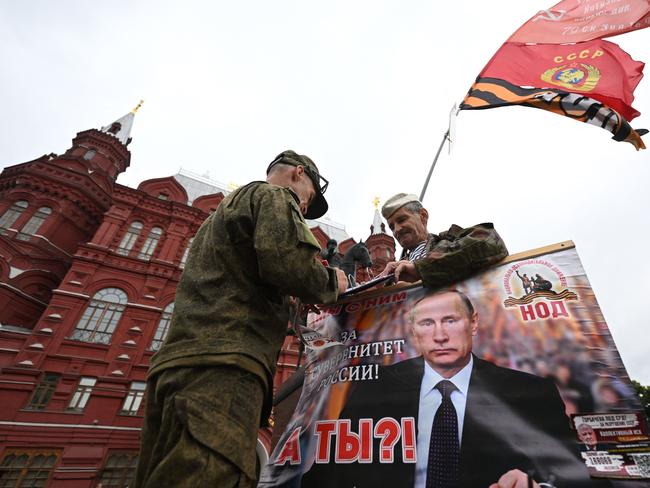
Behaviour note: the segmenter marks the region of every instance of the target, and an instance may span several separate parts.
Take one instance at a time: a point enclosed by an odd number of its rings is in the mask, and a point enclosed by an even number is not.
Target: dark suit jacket
[[[459,488],[486,488],[511,469],[519,469],[524,472],[534,470],[535,480],[546,481],[553,474],[557,488],[608,486],[590,478],[586,468],[580,459],[577,445],[564,412],[564,405],[555,386],[551,380],[501,367],[475,357],[469,385],[461,444],[460,475]],[[421,380],[424,373],[424,362],[422,356],[382,368],[378,380],[359,382],[339,417],[351,419],[352,428],[356,431],[359,418],[372,418],[376,421],[385,416],[396,418],[415,417],[417,426]],[[348,465],[315,465],[303,478],[303,487],[413,487],[416,464],[402,463],[401,444],[395,445],[395,464],[372,463],[364,465],[356,463]],[[378,440],[374,447],[374,460],[378,458]],[[421,457],[429,453],[417,453]]]

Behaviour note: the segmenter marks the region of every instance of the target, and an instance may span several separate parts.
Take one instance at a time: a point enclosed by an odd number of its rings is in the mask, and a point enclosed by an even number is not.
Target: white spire
[[[140,102],[132,111],[108,125],[101,128],[102,132],[108,133],[116,137],[124,146],[128,145],[135,114],[144,102],[141,100]]]
[[[385,229],[379,209],[379,205],[380,201],[378,197],[374,197],[373,203],[375,208],[375,212],[373,222],[371,226],[371,235],[381,234],[385,234]]]
[[[383,225],[381,216],[378,209],[376,207],[372,226],[372,234],[381,234],[385,233],[382,228]]]

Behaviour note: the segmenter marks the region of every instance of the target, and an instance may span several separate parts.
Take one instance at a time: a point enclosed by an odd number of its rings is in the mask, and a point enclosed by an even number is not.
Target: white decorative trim
[[[9,278],[12,279],[17,276],[23,273],[28,270],[18,268],[11,266],[10,265],[10,269]]]
[[[141,428],[130,427],[108,426],[99,425],[77,424],[44,423],[40,422],[26,422],[4,421],[0,421],[0,425],[13,425],[29,427],[40,427],[59,428],[63,427],[74,428],[102,429],[107,430],[117,430],[136,431],[140,431]]]
[[[87,299],[91,298],[90,296],[85,294],[59,289],[55,289],[52,293],[57,293],[65,295],[83,298]],[[162,312],[163,308],[128,302],[124,305],[127,306]],[[1,282],[0,285],[4,285]],[[9,286],[8,284],[4,286]],[[119,285],[115,285],[116,287]]]
[[[20,365],[25,366],[29,366],[33,367],[34,365],[34,363],[30,360],[25,360],[18,363],[19,367]]]
[[[32,331],[33,330],[27,329],[25,329],[19,326],[14,326],[7,324],[0,324],[0,332],[8,332],[26,335],[31,335]]]
[[[34,343],[28,346],[28,347],[33,349],[37,349],[41,350],[45,348],[44,347],[42,343]]]
[[[47,334],[51,335],[53,332],[54,331],[50,328],[48,327],[40,329],[37,332],[45,334]]]
[[[158,311],[163,311],[163,309],[159,307],[156,307],[145,305],[134,303],[129,302],[125,305],[129,306],[146,309]]]
[[[74,292],[72,292],[60,289],[56,289],[52,291],[57,293],[65,295],[74,296],[88,299],[90,296],[85,294]]]
[[[27,298],[44,306],[46,308],[48,304],[32,296],[13,286],[3,282],[0,282],[0,286],[2,286],[8,288],[17,293]]]
[[[18,381],[4,380],[0,380],[0,383],[3,384],[15,384],[30,385],[32,386],[36,384],[33,382]]]
[[[45,241],[53,247],[68,257],[72,257],[72,255],[67,252],[59,247],[53,243],[47,238],[39,234],[33,234],[32,237],[36,237],[41,239]]]

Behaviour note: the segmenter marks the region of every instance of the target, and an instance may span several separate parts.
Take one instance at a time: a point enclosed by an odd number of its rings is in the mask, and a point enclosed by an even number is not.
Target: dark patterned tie
[[[442,394],[442,402],[435,415],[433,420],[427,468],[426,488],[456,488],[458,481],[459,469],[459,447],[457,413],[451,400],[451,394],[456,388],[454,384],[447,380],[442,380],[435,387]]]

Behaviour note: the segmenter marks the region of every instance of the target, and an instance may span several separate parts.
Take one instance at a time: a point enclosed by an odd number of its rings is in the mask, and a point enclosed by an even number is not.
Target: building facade
[[[174,296],[192,238],[204,219],[217,207],[229,190],[187,173],[144,181],[135,189],[116,183],[117,176],[129,167],[131,155],[128,149],[135,110],[105,127],[79,132],[64,155],[52,154],[6,168],[0,176],[0,399],[0,486],[46,486],[72,488],[128,486],[137,460],[146,376],[150,359],[164,340],[174,306]],[[288,335],[278,361],[275,388],[294,372],[301,355],[295,337]],[[374,233],[366,242],[376,263],[389,258],[392,237]],[[330,237],[323,228],[343,241],[341,249],[353,244],[341,226],[330,221],[313,229],[322,246]],[[258,455],[263,463],[271,449],[272,429],[261,429],[258,441]]]

